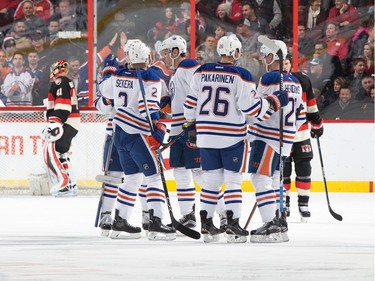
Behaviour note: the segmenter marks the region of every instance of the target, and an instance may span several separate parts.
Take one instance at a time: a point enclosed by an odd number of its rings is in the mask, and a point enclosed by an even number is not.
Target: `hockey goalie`
[[[70,161],[68,154],[72,140],[78,132],[80,121],[80,114],[78,109],[76,92],[73,81],[66,76],[70,67],[67,62],[62,59],[52,64],[51,69],[51,84],[48,95],[46,112],[47,124],[42,133],[45,143],[43,151],[44,161],[50,181],[52,185],[50,192],[54,197],[64,197],[75,196],[77,193],[77,187],[72,175],[72,171]]]

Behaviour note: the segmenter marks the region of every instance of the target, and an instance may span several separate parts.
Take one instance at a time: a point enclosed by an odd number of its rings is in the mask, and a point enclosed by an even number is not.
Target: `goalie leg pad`
[[[64,167],[60,160],[59,153],[57,153],[54,142],[50,143],[46,142],[43,150],[44,154],[44,161],[47,171],[47,173],[52,184],[50,191],[51,194],[55,194],[69,185],[69,177],[67,171]]]

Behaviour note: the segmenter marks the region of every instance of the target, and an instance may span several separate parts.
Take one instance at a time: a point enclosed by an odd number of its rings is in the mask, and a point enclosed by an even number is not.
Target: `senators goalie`
[[[68,63],[64,60],[60,60],[52,64],[50,77],[51,83],[48,95],[46,117],[48,122],[46,127],[42,133],[45,142],[43,154],[45,163],[52,186],[50,192],[54,197],[60,197],[75,196],[77,192],[76,184],[72,177],[70,161],[68,155],[72,140],[78,132],[80,121],[80,114],[78,109],[76,92],[73,81],[66,77],[69,69]]]

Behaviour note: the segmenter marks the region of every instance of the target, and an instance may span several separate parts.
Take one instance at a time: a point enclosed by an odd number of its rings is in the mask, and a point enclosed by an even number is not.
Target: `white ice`
[[[227,244],[224,237],[216,244],[204,244],[202,240],[198,241],[182,236],[171,242],[148,241],[144,234],[140,240],[116,240],[100,237],[98,229],[93,226],[99,196],[79,196],[75,198],[64,198],[17,196],[0,196],[0,281],[21,280],[137,280],[253,280],[324,281],[328,280],[343,281],[374,281],[374,195],[370,193],[330,193],[330,200],[332,209],[343,216],[343,222],[336,221],[328,211],[325,193],[312,193],[310,201],[311,218],[308,223],[300,223],[295,193],[291,194],[292,212],[289,222],[289,232],[290,242],[278,244]],[[243,197],[244,206],[241,222],[244,225],[254,203],[254,193],[245,193]],[[136,204],[131,223],[140,226],[141,218],[140,206]],[[262,225],[258,210],[250,223],[249,230]],[[179,217],[175,194],[170,193],[175,216]]]

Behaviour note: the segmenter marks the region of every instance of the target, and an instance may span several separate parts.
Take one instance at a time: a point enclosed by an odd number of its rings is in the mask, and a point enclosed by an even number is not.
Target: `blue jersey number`
[[[228,100],[227,100],[223,98],[223,94],[230,94],[230,90],[227,88],[223,87],[219,87],[215,90],[210,86],[206,86],[202,88],[202,93],[207,93],[207,97],[206,99],[202,104],[200,111],[200,115],[209,115],[210,113],[210,104],[212,107],[212,111],[214,115],[222,116],[226,116],[228,114],[229,104]],[[213,92],[215,92],[214,97],[213,96]]]
[[[285,116],[285,123],[284,121],[285,126],[288,126],[293,127],[295,122],[295,116],[293,115],[295,110],[295,102],[294,98],[289,98],[289,104],[291,104],[291,108],[290,112],[288,112]]]
[[[120,102],[121,100],[120,104],[121,104],[120,106],[126,107],[128,102],[128,100],[127,93],[125,92],[121,92],[118,94],[119,98]]]

